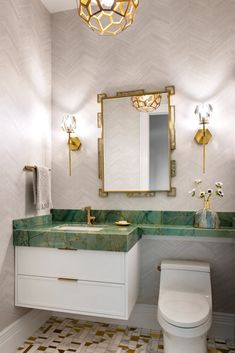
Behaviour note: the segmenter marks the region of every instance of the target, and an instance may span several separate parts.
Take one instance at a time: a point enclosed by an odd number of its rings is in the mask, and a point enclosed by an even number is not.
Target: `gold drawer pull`
[[[79,279],[67,278],[56,278],[60,281],[64,281],[77,282],[78,280]]]

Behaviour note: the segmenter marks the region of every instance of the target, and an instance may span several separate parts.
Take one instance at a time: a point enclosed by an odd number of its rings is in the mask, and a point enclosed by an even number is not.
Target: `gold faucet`
[[[91,207],[89,206],[82,208],[82,211],[87,211],[87,224],[90,225],[95,221],[96,217],[91,215]]]

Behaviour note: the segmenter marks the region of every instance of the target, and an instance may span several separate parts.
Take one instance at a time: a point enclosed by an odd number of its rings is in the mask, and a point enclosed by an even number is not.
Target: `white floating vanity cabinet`
[[[82,250],[62,250],[53,248],[31,247],[27,247],[15,246],[15,302],[16,306],[72,313],[92,316],[105,317],[120,319],[128,319],[137,299],[139,283],[139,245],[138,242],[127,252],[98,251]]]

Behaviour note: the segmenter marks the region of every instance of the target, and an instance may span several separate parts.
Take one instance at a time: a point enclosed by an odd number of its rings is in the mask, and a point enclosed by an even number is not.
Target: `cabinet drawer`
[[[75,278],[81,280],[120,283],[125,283],[125,254],[117,252],[101,251],[77,250],[78,251],[68,250],[62,250],[51,248],[25,247],[16,247],[16,274],[49,277],[62,277]]]
[[[72,312],[76,313],[112,317],[125,317],[125,286],[120,284],[99,283],[82,281],[67,281],[54,278],[44,278],[18,275],[16,279],[16,305],[42,309],[52,309],[58,311]]]

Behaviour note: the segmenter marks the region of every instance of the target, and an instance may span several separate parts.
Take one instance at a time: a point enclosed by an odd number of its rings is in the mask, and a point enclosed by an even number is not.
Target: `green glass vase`
[[[204,205],[203,209],[200,210],[195,213],[194,223],[194,227],[201,228],[212,229],[219,228],[220,222],[219,218],[217,213],[210,208],[210,204],[209,201],[204,200]]]

